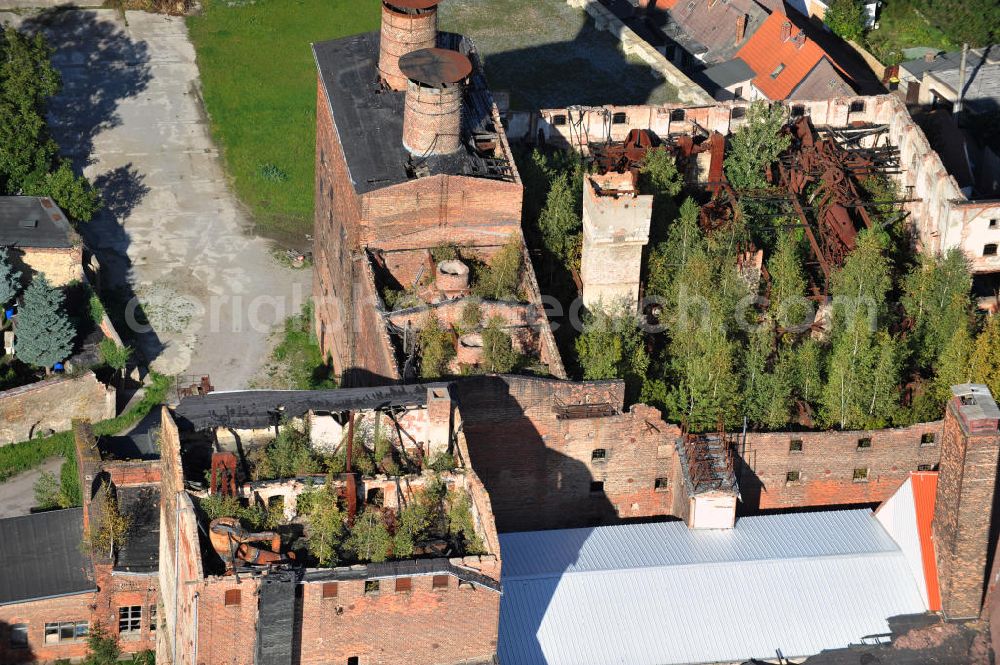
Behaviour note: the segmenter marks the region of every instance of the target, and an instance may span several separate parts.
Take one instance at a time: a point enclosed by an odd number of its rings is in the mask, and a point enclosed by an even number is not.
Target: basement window
[[[667,491],[669,488],[669,478],[665,477],[660,477],[655,479],[654,484],[654,491]]]
[[[917,471],[925,472],[934,470],[934,465],[932,464],[921,464],[917,466]]]
[[[364,590],[365,594],[375,594],[379,593],[380,589],[380,581],[376,580],[366,580],[365,583]]]
[[[9,647],[16,649],[28,648],[28,624],[20,623],[11,625],[9,640]]]
[[[410,592],[412,589],[412,579],[408,577],[401,577],[395,579],[395,592],[399,593],[402,592]]]
[[[224,605],[227,606],[237,606],[241,605],[241,590],[236,589],[225,590]]]
[[[612,115],[612,124],[627,124],[627,114],[624,112],[617,112]]]
[[[432,579],[432,588],[438,590],[443,589],[447,589],[449,586],[449,575],[434,575]]]
[[[590,493],[594,494],[597,493],[603,493],[604,489],[604,481],[592,481],[590,484]]]
[[[983,256],[997,256],[997,251],[998,245],[992,243],[984,246],[983,252]]]
[[[686,114],[685,109],[673,109],[670,114],[670,121],[675,121],[677,122],[685,120]]]
[[[796,470],[787,471],[786,476],[786,483],[796,483],[800,481],[800,471]]]
[[[872,438],[868,437],[858,439],[857,444],[857,450],[870,449],[872,446]]]
[[[855,468],[853,472],[853,482],[867,482],[869,477],[869,468]]]
[[[790,441],[789,450],[791,452],[803,452],[803,441],[800,439],[793,439]]]
[[[785,63],[780,63],[769,76],[773,79],[776,79],[781,73],[785,68]]]
[[[930,446],[936,444],[936,435],[932,432],[925,432],[921,437],[920,446]]]
[[[865,111],[865,102],[860,100],[851,102],[849,109],[849,113],[856,113]]]
[[[567,124],[567,119],[566,115],[560,114],[552,116],[552,126],[563,126]]]
[[[326,599],[329,598],[336,598],[338,595],[338,583],[334,582],[328,583],[323,583],[322,588],[322,598]]]
[[[593,462],[605,461],[607,456],[606,453],[606,449],[599,448],[593,450],[591,458]]]

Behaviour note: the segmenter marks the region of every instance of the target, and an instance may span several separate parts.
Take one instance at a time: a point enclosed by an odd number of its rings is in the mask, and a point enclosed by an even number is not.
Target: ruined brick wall
[[[254,665],[256,643],[258,606],[259,580],[242,574],[238,583],[235,576],[211,576],[197,584],[197,596],[195,600],[197,611],[197,665]],[[238,593],[238,598],[231,597],[226,605],[226,591]],[[330,630],[328,626],[319,630]]]
[[[123,487],[132,485],[159,484],[162,478],[162,468],[158,460],[153,461],[125,461],[103,462],[100,467],[110,475],[112,481],[116,487]]]
[[[460,586],[458,579],[447,575],[447,587],[434,589],[431,575],[410,577],[410,591],[395,591],[395,578],[381,579],[378,593],[365,593],[365,580],[337,581],[336,596],[324,598],[322,581],[303,584],[301,636],[301,664],[306,665],[325,665],[329,663],[346,663],[350,657],[357,657],[366,665],[441,665],[471,662],[490,662],[496,648],[500,596],[497,592],[464,584]]]
[[[933,525],[933,536],[937,561],[943,613],[950,618],[966,618],[979,616],[983,599],[990,549],[996,546],[995,526],[996,498],[995,494],[998,457],[1000,453],[1000,433],[971,434],[963,427],[956,400],[951,400],[946,411],[941,460]]]
[[[160,594],[160,618],[162,629],[157,630],[156,641],[157,662],[166,665],[197,665],[195,658],[197,639],[195,612],[197,584],[203,577],[196,518],[192,501],[184,489],[180,452],[179,433],[168,409],[163,406],[161,421],[161,452],[162,470],[160,516],[160,541],[158,583]]]
[[[89,621],[91,617],[90,605],[95,601],[96,593],[80,594],[16,604],[0,606],[0,662],[7,664],[40,661],[51,661],[63,658],[82,658],[87,652],[85,639],[64,641],[54,644],[45,644],[44,623]],[[15,624],[27,624],[29,648],[24,649],[10,647],[10,626]]]
[[[743,504],[751,510],[883,502],[893,493],[912,471],[934,469],[942,458],[941,436],[942,423],[938,421],[901,428],[859,431],[791,432],[747,433],[745,446],[739,446],[744,461],[739,478]],[[855,479],[855,469],[867,469],[865,479]],[[789,480],[789,472],[798,472],[798,480]],[[859,441],[870,440],[870,447],[859,447]]]
[[[594,382],[574,383],[525,377],[506,376],[502,377],[478,377],[460,382],[457,388],[470,462],[489,492],[498,530],[503,531],[580,526],[627,518],[670,514],[674,443],[680,429],[664,422],[654,408],[636,404],[630,411],[602,418],[558,419],[555,409],[557,400],[567,404],[607,402],[620,410],[625,390],[621,382]],[[657,489],[657,478],[665,479]]]
[[[60,376],[0,392],[0,446],[27,440],[40,432],[70,430],[73,418],[95,421],[104,420],[115,416],[115,391],[113,387],[103,385],[92,372],[88,371],[76,377]]]
[[[62,287],[74,281],[79,281],[83,279],[83,248],[81,243],[79,246],[68,248],[31,248],[25,247],[15,250],[14,263],[21,264],[31,272],[45,275],[51,286]]]
[[[129,653],[155,649],[157,628],[151,621],[151,607],[158,607],[159,599],[158,578],[157,574],[137,574],[115,573],[110,564],[96,564],[95,575],[99,589],[93,603],[92,622],[99,622],[111,636],[116,637],[122,650]],[[139,633],[120,634],[119,629],[119,608],[141,606],[141,625]]]

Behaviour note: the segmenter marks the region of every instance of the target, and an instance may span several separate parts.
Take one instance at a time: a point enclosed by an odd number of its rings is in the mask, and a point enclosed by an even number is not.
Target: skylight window
[[[785,68],[785,64],[781,62],[770,75],[771,79],[776,79],[781,73]]]

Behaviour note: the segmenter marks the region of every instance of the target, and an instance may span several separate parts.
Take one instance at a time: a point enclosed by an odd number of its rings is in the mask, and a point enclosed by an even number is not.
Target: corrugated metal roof
[[[924,601],[931,611],[940,611],[941,605],[938,578],[931,527],[936,499],[937,472],[911,472],[910,476],[877,510],[876,517],[898,544],[916,580]]]
[[[576,665],[701,663],[773,657],[777,648],[787,656],[803,656],[855,642],[868,635],[889,632],[888,616],[927,611],[921,594],[899,547],[866,509],[740,518],[732,530],[694,531],[677,522],[500,535],[504,565],[498,652],[502,665]]]
[[[0,520],[0,605],[51,597],[96,591],[91,561],[81,552],[82,532],[82,508],[72,508]]]

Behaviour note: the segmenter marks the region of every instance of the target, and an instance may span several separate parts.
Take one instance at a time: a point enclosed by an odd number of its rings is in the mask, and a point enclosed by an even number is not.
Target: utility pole
[[[967,58],[969,46],[967,42],[963,44],[961,59],[959,74],[959,87],[957,91],[957,95],[956,100],[953,105],[953,114],[957,122],[960,114],[962,110],[964,93],[966,85]]]

